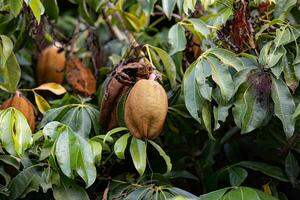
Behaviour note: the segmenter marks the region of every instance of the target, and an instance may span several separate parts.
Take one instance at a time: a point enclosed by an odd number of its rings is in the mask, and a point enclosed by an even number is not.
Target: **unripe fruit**
[[[167,95],[164,89],[157,81],[151,80],[141,79],[134,85],[130,92],[128,96],[125,104],[125,108],[124,119],[127,127],[133,136],[139,139],[153,139],[157,138],[160,134],[162,130],[167,113],[168,109],[168,100]]]
[[[61,84],[63,82],[64,76],[65,56],[64,51],[60,52],[58,47],[53,46],[49,47],[48,47],[41,52],[38,58],[37,67],[36,66],[37,80],[39,85],[43,83],[53,82]]]
[[[90,96],[96,92],[96,80],[94,76],[90,70],[86,67],[84,65],[79,59],[75,58],[72,58],[67,61],[66,65],[66,69],[67,79],[70,84],[73,88],[76,91],[84,95],[85,96]]]
[[[36,121],[35,111],[34,107],[29,100],[20,93],[19,92],[15,92],[17,93],[12,97],[3,102],[0,108],[1,109],[5,109],[11,107],[13,107],[22,112],[26,119],[32,131],[36,130],[35,129],[35,125]]]

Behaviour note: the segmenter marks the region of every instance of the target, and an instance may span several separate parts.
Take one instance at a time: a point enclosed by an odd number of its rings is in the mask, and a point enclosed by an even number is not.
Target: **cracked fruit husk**
[[[164,89],[157,81],[151,80],[142,79],[137,82],[133,87],[130,92],[126,100],[124,117],[125,123],[127,127],[133,136],[139,139],[153,139],[157,138],[160,134],[162,130],[166,117],[168,109],[168,100],[167,95]]]
[[[34,107],[30,101],[19,92],[15,92],[17,93],[12,97],[3,102],[0,108],[1,109],[5,109],[11,107],[13,107],[22,112],[26,119],[32,131],[34,132],[35,128],[36,118],[35,112],[36,114]]]
[[[38,85],[39,84],[52,82],[60,84],[63,82],[64,76],[65,56],[64,52],[59,49],[58,47],[53,46],[45,48],[38,57],[37,65],[36,69]]]
[[[90,69],[85,66],[79,59],[75,58],[72,58],[67,61],[66,65],[66,69],[67,79],[69,83],[76,92],[81,94],[85,96],[90,96],[96,92],[96,80],[93,74],[90,70]]]

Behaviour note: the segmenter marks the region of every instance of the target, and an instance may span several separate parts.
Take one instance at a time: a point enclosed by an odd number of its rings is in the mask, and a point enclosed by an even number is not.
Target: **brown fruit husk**
[[[58,47],[53,46],[45,48],[40,54],[39,53],[36,70],[38,84],[52,82],[60,84],[63,82],[64,76],[65,56],[64,52],[59,49]]]
[[[89,96],[93,95],[96,91],[96,80],[93,74],[90,70],[90,69],[85,66],[84,65],[79,59],[75,58],[72,58],[67,61],[66,66],[66,71],[67,79],[69,83],[75,91],[85,96]]]
[[[137,82],[133,87],[130,92],[127,98],[125,105],[125,110],[124,117],[126,125],[130,132],[133,136],[139,139],[153,139],[157,138],[160,134],[162,130],[166,117],[168,109],[168,100],[167,95],[163,87],[157,82],[153,80],[148,80],[142,79]]]
[[[107,79],[107,80],[104,84],[102,94],[103,92],[103,96],[100,103],[100,123],[103,130],[107,131],[118,126],[118,122],[116,114],[117,107],[121,96],[127,93],[130,87],[135,84],[137,80],[144,79],[148,79],[153,70],[152,66],[144,59],[142,59],[137,62],[130,62],[122,65],[118,65]]]
[[[12,97],[3,102],[0,108],[1,109],[7,109],[5,108],[13,107],[22,112],[26,119],[32,131],[34,132],[35,128],[36,118],[36,112],[34,107],[29,100],[25,97],[19,92],[15,92],[17,93]]]

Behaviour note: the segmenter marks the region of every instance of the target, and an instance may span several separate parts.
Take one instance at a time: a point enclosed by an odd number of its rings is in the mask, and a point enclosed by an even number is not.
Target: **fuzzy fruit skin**
[[[22,112],[26,119],[32,131],[34,132],[35,128],[36,118],[34,106],[32,105],[30,101],[21,94],[18,91],[14,96],[10,98],[3,102],[0,108],[1,109],[5,109],[11,107],[13,107]]]
[[[164,89],[157,81],[151,80],[141,79],[134,85],[129,94],[126,100],[125,107],[124,119],[127,127],[133,136],[139,139],[153,139],[157,138],[160,134],[162,130],[167,113],[168,109],[168,100],[167,95]]]
[[[59,52],[59,48],[55,47],[56,46],[52,46],[44,49],[40,54],[38,58],[36,71],[38,84],[53,82],[60,84],[63,82],[64,76],[65,56],[64,52]]]

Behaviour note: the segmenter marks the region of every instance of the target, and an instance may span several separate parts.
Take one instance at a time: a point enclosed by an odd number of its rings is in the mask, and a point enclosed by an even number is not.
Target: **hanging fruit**
[[[100,106],[100,123],[103,130],[107,131],[113,128],[118,126],[119,121],[117,120],[116,111],[118,106],[120,102],[119,101],[123,95],[126,95],[130,87],[135,84],[138,80],[143,79],[148,79],[153,71],[151,64],[144,57],[137,62],[130,62],[118,65],[112,72],[108,78],[103,86],[103,95],[101,99]]]
[[[34,132],[35,128],[36,118],[36,112],[34,107],[29,100],[25,97],[19,92],[17,91],[15,95],[12,97],[3,102],[0,108],[1,109],[5,109],[11,107],[13,107],[22,112],[26,119],[32,131]]]
[[[127,98],[125,105],[125,112],[124,117],[126,125],[130,132],[133,136],[139,139],[153,139],[157,138],[160,134],[162,130],[167,113],[168,109],[168,100],[167,95],[163,87],[159,83],[151,79],[147,80],[143,79],[137,82],[133,87],[130,92]]]
[[[59,48],[55,46],[50,46],[52,47],[48,47],[42,51],[38,57],[37,67],[36,68],[37,78],[38,84],[52,82],[61,84],[63,82],[64,76],[65,57],[65,53]]]

